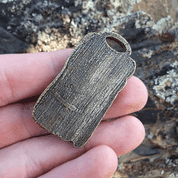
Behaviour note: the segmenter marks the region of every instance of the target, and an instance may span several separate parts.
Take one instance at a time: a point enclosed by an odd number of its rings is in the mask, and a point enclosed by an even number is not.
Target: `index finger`
[[[67,57],[68,57],[72,50],[73,49],[68,49],[64,50],[59,51],[46,53],[16,54],[1,55],[0,58],[0,106],[3,106],[31,96],[39,95],[55,77],[59,73],[63,67]]]

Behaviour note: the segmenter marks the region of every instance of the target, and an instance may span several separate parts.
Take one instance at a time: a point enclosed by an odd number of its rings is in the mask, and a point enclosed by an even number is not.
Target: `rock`
[[[178,68],[178,31],[177,0],[168,1],[162,0],[155,1],[139,0],[135,1],[131,0],[123,1],[125,0],[94,0],[48,0],[42,1],[24,0],[8,1],[2,0],[0,4],[1,9],[0,14],[0,27],[4,29],[2,34],[7,34],[15,39],[20,41],[22,46],[27,43],[30,47],[23,52],[53,51],[69,47],[73,47],[77,45],[83,37],[89,32],[116,31],[126,38],[129,42],[133,51],[131,57],[137,62],[137,68],[134,74],[143,81],[147,87],[149,95],[149,99],[147,105],[142,111],[134,113],[144,124],[146,132],[146,136],[144,141],[138,148],[127,154],[118,158],[118,168],[113,177],[139,177],[143,178],[152,177],[178,177],[178,121]],[[2,53],[15,53],[19,51],[15,49],[20,46],[15,43],[3,43],[6,45],[1,44]],[[11,48],[7,48],[6,44],[10,44]],[[4,36],[4,41],[10,39]]]
[[[169,30],[169,31],[173,36],[174,34],[175,40],[176,41],[178,42],[178,22],[176,22],[174,26],[170,29]]]
[[[27,43],[17,38],[10,33],[6,31],[6,30],[1,27],[0,28],[0,54],[17,53],[23,52],[30,46]]]
[[[146,1],[148,0],[143,0],[139,1],[137,0],[133,8],[133,11],[140,11],[140,10],[145,12],[151,15],[155,22],[159,21],[161,18],[166,17],[170,15],[173,20],[176,21],[178,20],[177,14],[178,8],[177,10],[178,4],[178,2],[175,0],[167,1],[163,0],[159,0],[155,1],[156,0],[152,0]]]
[[[173,61],[175,62],[165,64],[165,66],[161,69],[159,77],[158,77],[151,81],[151,84],[154,85],[153,88],[155,95],[159,97],[159,98],[164,100],[172,105],[178,100],[178,61]]]
[[[173,25],[173,18],[172,20],[170,16],[169,16],[165,18],[161,18],[156,24],[154,24],[152,28],[157,31],[157,32],[161,34],[162,33],[164,33],[168,31]]]
[[[0,2],[0,6],[3,7],[3,10],[0,14],[0,19],[6,19],[6,21],[2,23],[4,28],[19,38],[24,40],[29,43],[36,44],[37,40],[38,32],[41,31],[45,31],[45,27],[51,28],[56,27],[54,28],[59,28],[63,26],[63,17],[65,16],[66,12],[64,6],[64,5],[71,4],[69,3],[60,1],[56,2],[50,1],[43,1],[41,0],[36,3],[35,4],[33,0],[26,1],[22,1],[18,0],[13,2],[9,2],[5,4]]]

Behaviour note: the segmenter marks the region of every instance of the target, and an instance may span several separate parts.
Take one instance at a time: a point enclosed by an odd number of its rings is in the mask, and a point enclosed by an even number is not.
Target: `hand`
[[[86,145],[81,148],[75,148],[72,143],[63,141],[57,136],[51,134],[37,124],[32,117],[32,110],[37,98],[61,70],[67,57],[70,53],[70,49],[47,53],[0,55],[0,149],[0,177],[5,178],[37,177],[44,178],[79,178],[81,177],[86,178],[90,177],[95,178],[107,178],[111,177],[117,167],[117,157],[126,153],[134,149],[143,141],[145,132],[142,124],[137,118],[128,115],[143,108],[147,101],[147,90],[143,83],[136,77],[131,77],[128,81],[126,86],[118,95],[113,104],[106,114],[102,121]],[[119,118],[111,121],[105,121],[112,118]]]

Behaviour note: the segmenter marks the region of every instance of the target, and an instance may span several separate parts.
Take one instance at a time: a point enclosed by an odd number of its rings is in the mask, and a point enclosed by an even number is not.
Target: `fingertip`
[[[134,76],[131,76],[133,77],[129,78],[126,87],[121,91],[121,95],[126,111],[125,109],[126,114],[132,114],[130,113],[138,111],[140,110],[146,105],[148,97],[148,94],[147,89],[144,83],[138,78]]]
[[[123,146],[120,148],[122,148],[119,152],[118,156],[125,154],[133,150],[139,146],[143,141],[145,136],[145,130],[144,126],[141,121],[137,118],[133,116],[126,116],[121,119],[125,119],[125,124],[123,126],[123,131],[125,131],[125,141],[123,141]]]
[[[140,120],[133,116],[125,116],[123,117],[115,120],[109,121],[102,121],[99,126],[94,133],[85,147],[90,148],[94,146],[105,144],[106,144],[114,150],[118,157],[119,156],[120,156],[127,153],[131,151],[140,145],[144,139],[145,135],[145,129],[143,125]]]
[[[136,107],[136,111],[138,111],[142,109],[143,109],[147,102],[148,98],[148,91],[144,83],[138,78],[134,76],[133,76],[132,80],[133,80],[135,84],[136,84],[134,88],[137,93],[137,100]]]
[[[143,82],[138,78],[134,76],[132,76],[132,77],[128,79],[127,83],[123,90],[120,91],[118,95],[114,101],[112,105],[107,112],[104,118],[104,120],[112,118],[116,118],[119,117],[136,112],[140,110],[146,105],[148,97],[148,94],[147,89]]]
[[[97,172],[96,175],[99,175],[95,177],[102,177],[107,178],[112,176],[116,170],[117,169],[118,161],[117,156],[113,149],[112,150],[109,146],[105,145],[100,145],[94,148],[98,148],[97,149],[96,153],[98,157],[97,156],[97,160],[100,170],[96,167],[95,169],[96,169],[95,171]]]
[[[91,149],[79,157],[63,164],[55,168],[49,172],[41,176],[40,178],[55,177],[65,177],[70,178],[79,177],[83,177],[102,178],[106,178],[111,177],[114,173],[117,167],[118,162],[116,153],[109,147],[105,145],[100,145]]]
[[[66,61],[66,60],[70,54],[73,50],[74,49],[64,49],[60,50],[52,52],[47,53],[49,56],[50,61],[54,70],[54,75],[57,75],[62,69],[63,68]]]

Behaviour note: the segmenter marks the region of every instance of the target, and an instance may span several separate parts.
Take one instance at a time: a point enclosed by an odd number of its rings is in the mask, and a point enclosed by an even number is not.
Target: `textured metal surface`
[[[64,140],[72,141],[75,147],[81,147],[87,142],[109,108],[117,95],[119,91],[121,91],[126,84],[126,80],[134,74],[136,63],[130,58],[131,50],[130,46],[124,38],[115,33],[105,33],[107,32],[98,34],[96,33],[91,33],[85,36],[78,46],[74,50],[68,58],[63,69],[45,90],[41,95],[34,107],[33,114],[35,121],[50,132],[59,136]],[[106,41],[116,42],[121,47],[124,52],[119,52],[112,48],[110,44]]]

